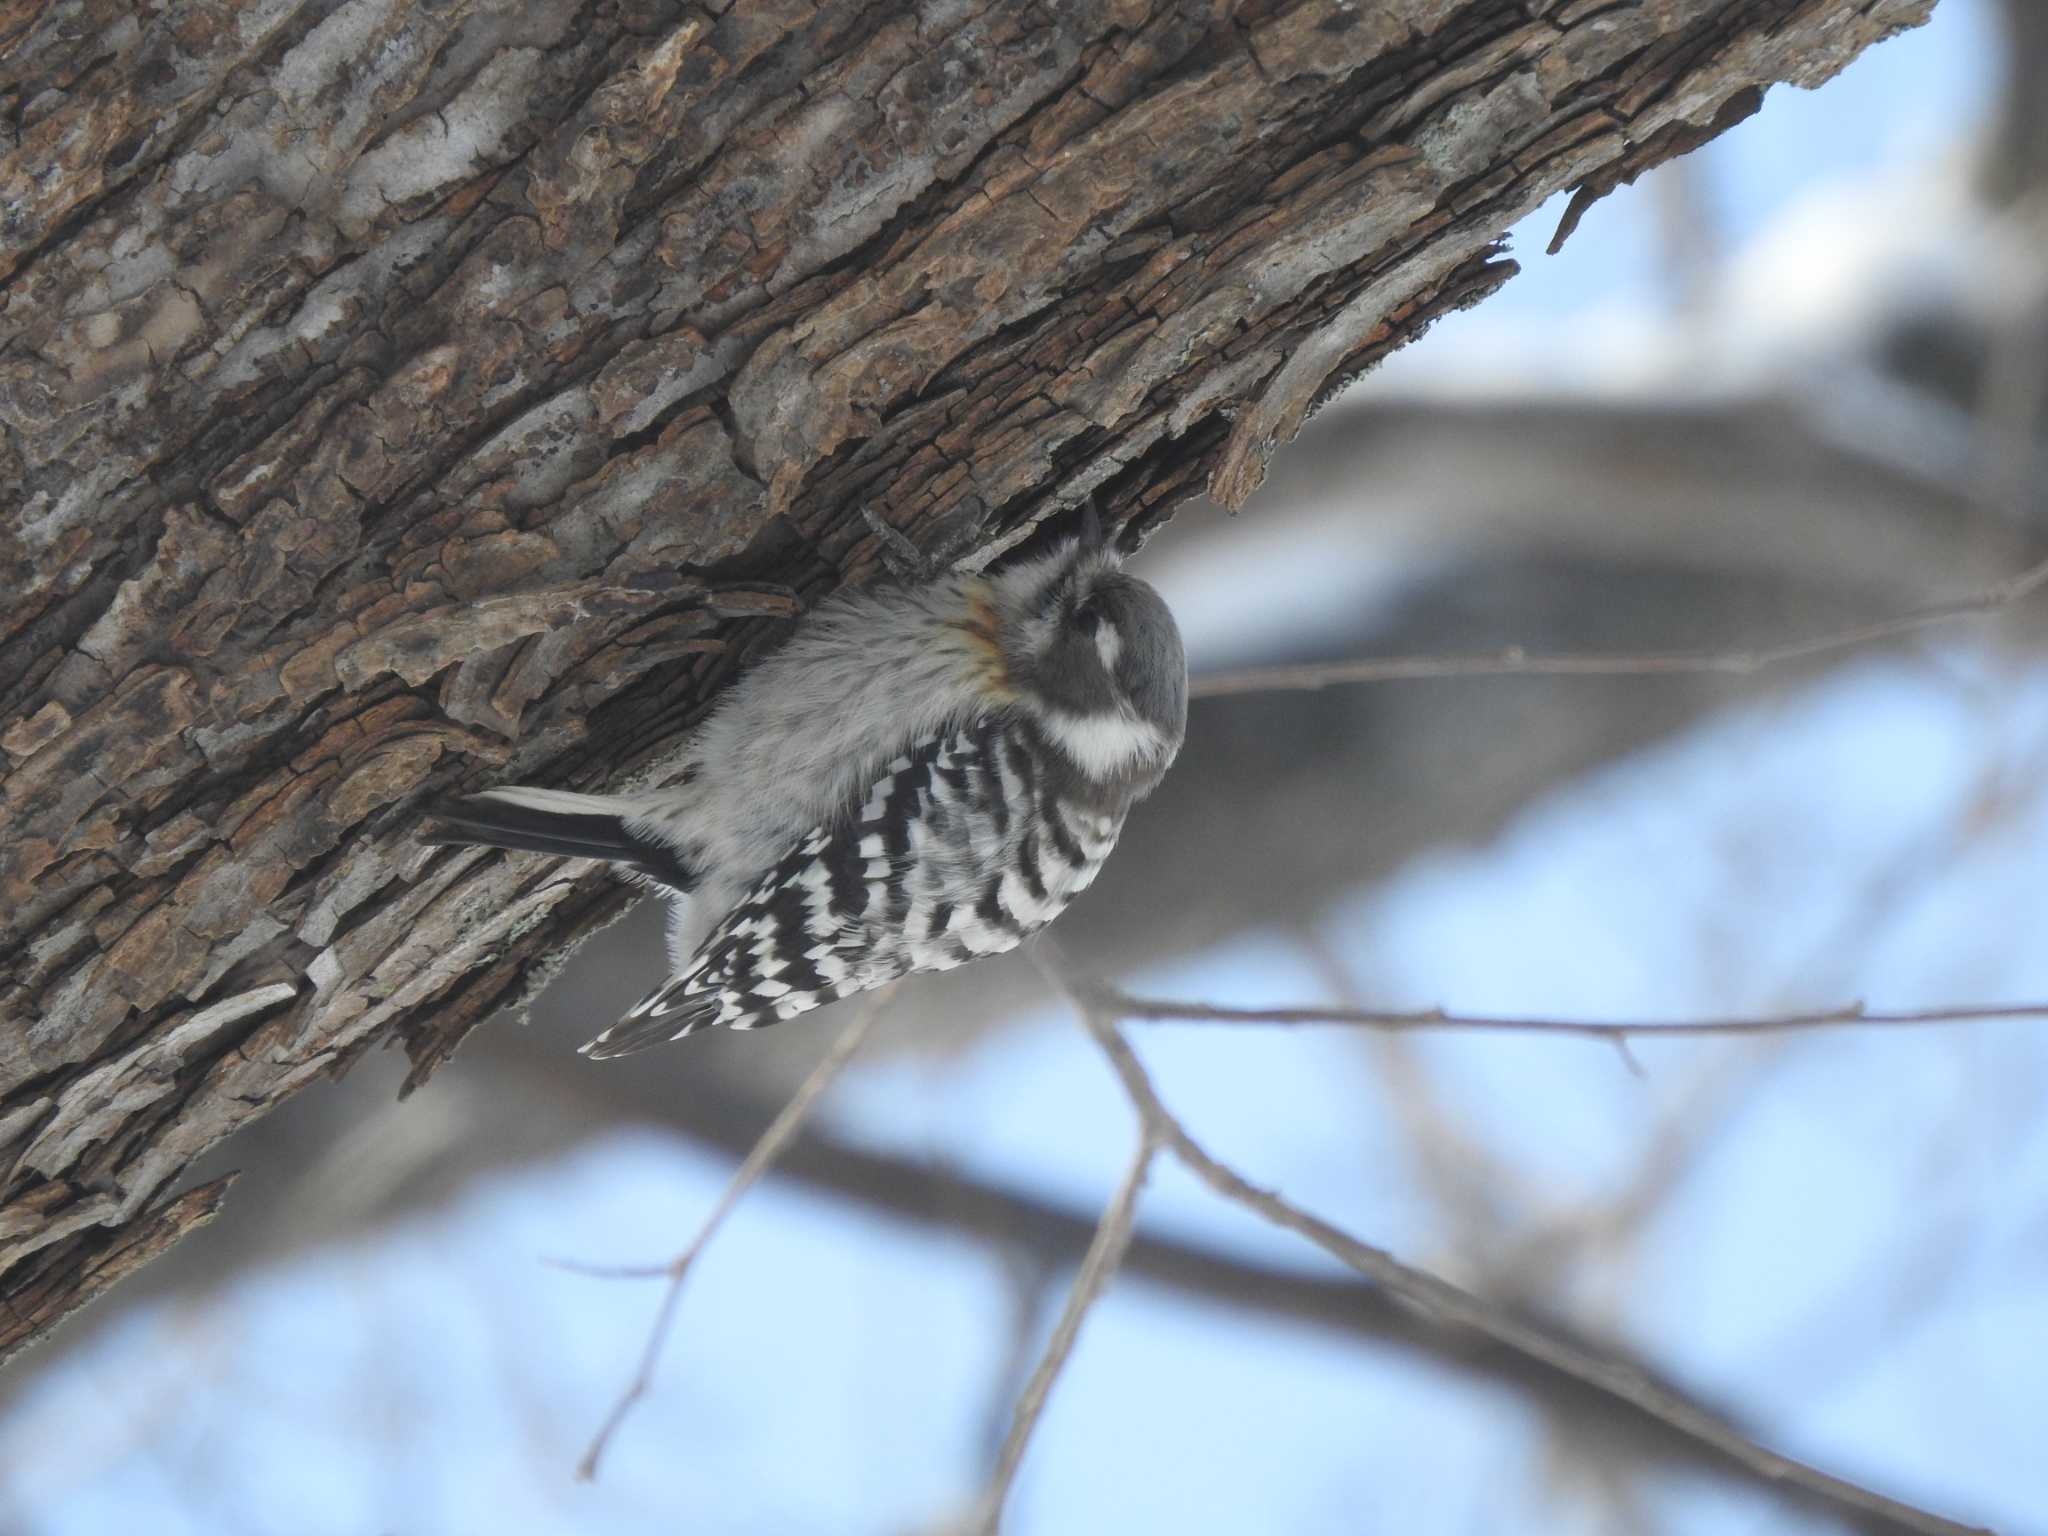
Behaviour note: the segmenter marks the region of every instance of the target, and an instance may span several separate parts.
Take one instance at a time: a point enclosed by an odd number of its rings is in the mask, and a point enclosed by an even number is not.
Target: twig
[[[1392,1011],[1329,1006],[1238,1008],[1191,1001],[1141,998],[1099,984],[1068,981],[1066,986],[1106,1013],[1125,1021],[1294,1026],[1354,1026],[1392,1032],[1449,1031],[1561,1035],[1626,1046],[1630,1041],[1657,1037],[1754,1036],[1851,1027],[1922,1028],[1992,1020],[2048,1018],[2048,1001],[2001,1004],[1963,1004],[1908,1010],[1873,1010],[1858,1001],[1830,1009],[1757,1017],[1696,1018],[1667,1021],[1612,1021],[1460,1014],[1439,1008],[1416,1011]]]
[[[1733,1473],[1753,1483],[1762,1480],[1622,1398],[1514,1350],[1450,1337],[1351,1272],[1329,1275],[1254,1261],[1164,1234],[1136,1231],[1118,1275],[1246,1314],[1325,1329],[1333,1338],[1387,1351],[1516,1394],[1534,1407],[1569,1417],[1590,1438],[1664,1465]],[[822,1131],[813,1122],[785,1150],[769,1173],[911,1227],[977,1236],[995,1247],[1022,1247],[1040,1263],[1075,1270],[1092,1242],[1100,1217],[905,1156],[883,1153]],[[710,1087],[686,1076],[653,1096],[635,1084],[624,1102],[608,1078],[600,1091],[573,1080],[566,1091],[603,1094],[595,1106],[610,1121],[623,1114],[642,1117],[737,1160],[749,1150],[780,1106],[764,1107],[726,1086]],[[536,1076],[555,1073],[554,1059],[515,1039],[499,1042],[499,1063]],[[1003,1418],[987,1458],[992,1467],[1015,1393],[1005,1392]],[[1012,1377],[1019,1391],[1033,1361],[1028,1359]],[[563,1092],[559,1076],[547,1075],[545,1083]]]
[[[555,1265],[602,1278],[648,1278],[665,1275],[670,1280],[653,1322],[635,1374],[614,1405],[577,1466],[578,1479],[592,1482],[609,1440],[651,1386],[654,1370],[670,1333],[688,1270],[730,1213],[802,1127],[816,1103],[857,1051],[894,988],[886,987],[875,992],[842,1031],[830,1049],[753,1146],[693,1240],[665,1266],[591,1266],[556,1260]]]
[[[985,1386],[986,1406],[978,1415],[977,1444],[983,1453],[977,1457],[986,1468],[993,1470],[1006,1439],[1017,1401],[1037,1362],[1049,1318],[1056,1316],[1052,1293],[1063,1272],[1077,1266],[1092,1243],[1101,1217],[1099,1212],[1087,1222],[1082,1241],[1067,1265],[1055,1264],[1050,1255],[1037,1251],[1027,1241],[994,1240],[991,1254],[1001,1269],[1008,1315],[1001,1368],[991,1374]],[[1129,1250],[1120,1271],[1128,1262]]]
[[[1159,1143],[1149,1124],[1145,1124],[1123,1180],[1101,1218],[1049,1343],[1021,1394],[973,1528],[994,1536],[1017,1472],[1055,1382],[1071,1354],[1085,1317],[1117,1270],[1130,1243],[1137,1203]]]
[[[1564,1374],[1621,1399],[1767,1481],[1805,1494],[1859,1519],[1920,1536],[1986,1536],[1983,1531],[1890,1498],[1773,1451],[1654,1380],[1637,1365],[1555,1335],[1428,1272],[1410,1266],[1250,1182],[1205,1151],[1166,1108],[1137,1055],[1120,1034],[1101,1001],[1075,991],[1042,950],[1034,956],[1053,984],[1076,1001],[1085,1024],[1103,1049],[1143,1123],[1167,1151],[1218,1194],[1307,1239],[1430,1320],[1480,1336],[1519,1355],[1540,1360]]]
[[[1260,692],[1315,690],[1339,684],[1441,678],[1511,676],[1749,675],[1789,663],[1853,649],[1957,620],[1992,616],[2048,586],[2048,559],[2015,576],[1972,595],[1772,647],[1745,650],[1615,654],[1539,654],[1515,645],[1496,652],[1461,655],[1416,655],[1239,669],[1200,675],[1191,680],[1190,695],[1197,698]]]
[[[1775,1482],[1799,1486],[1857,1514],[1888,1520],[1902,1529],[1945,1536],[1965,1536],[1978,1530],[1832,1476],[1767,1448],[1652,1381],[1635,1366],[1562,1340],[1423,1270],[1416,1269],[1248,1181],[1204,1150],[1165,1109],[1136,1055],[1111,1024],[1085,1009],[1084,1016],[1142,1114],[1152,1123],[1167,1149],[1217,1193],[1300,1235],[1436,1321],[1469,1330],[1618,1395]]]

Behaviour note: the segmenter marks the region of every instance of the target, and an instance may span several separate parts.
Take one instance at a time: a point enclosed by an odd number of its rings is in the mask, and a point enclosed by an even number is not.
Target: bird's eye
[[[1100,595],[1092,594],[1074,608],[1071,620],[1075,627],[1086,634],[1093,634],[1105,617]]]

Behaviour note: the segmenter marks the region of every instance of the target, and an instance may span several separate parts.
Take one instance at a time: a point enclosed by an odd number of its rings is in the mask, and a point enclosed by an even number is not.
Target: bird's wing
[[[779,1021],[912,973],[944,969],[1012,947],[1064,907],[1067,882],[1041,870],[1037,830],[1038,772],[1029,755],[997,716],[925,741],[889,765],[855,813],[805,835],[710,932],[686,971],[671,977],[583,1050],[596,1059],[618,1056],[718,1025],[745,1030]]]

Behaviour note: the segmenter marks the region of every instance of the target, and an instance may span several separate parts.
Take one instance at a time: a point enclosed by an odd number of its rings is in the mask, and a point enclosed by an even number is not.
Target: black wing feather
[[[672,978],[620,1021],[579,1048],[580,1053],[596,1061],[618,1058],[664,1042],[681,1039],[714,1025],[721,1003],[717,992],[685,997],[683,978]]]
[[[434,823],[421,832],[419,840],[431,846],[482,846],[570,857],[591,858],[625,865],[672,889],[687,892],[695,886],[698,877],[672,846],[633,833],[619,816],[597,813],[580,814],[540,810],[488,796],[437,799],[426,811]]]

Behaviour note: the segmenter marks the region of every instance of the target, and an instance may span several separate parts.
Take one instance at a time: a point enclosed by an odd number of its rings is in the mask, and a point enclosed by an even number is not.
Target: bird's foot
[[[929,551],[923,550],[870,506],[861,508],[861,518],[881,543],[880,558],[892,575],[906,584],[926,584],[945,574],[977,544],[984,527],[985,513],[977,498],[972,498],[949,518]]]

